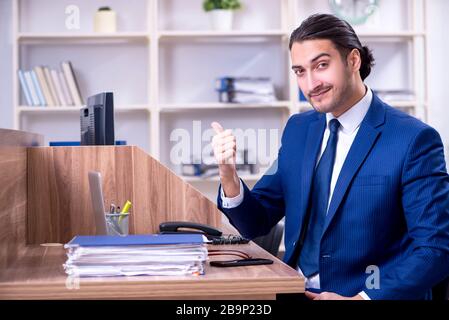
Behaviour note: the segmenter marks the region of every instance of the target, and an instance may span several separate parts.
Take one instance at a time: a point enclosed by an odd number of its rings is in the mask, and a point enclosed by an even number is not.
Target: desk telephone
[[[159,230],[160,234],[181,233],[197,233],[205,235],[213,244],[244,244],[249,242],[251,240],[235,235],[223,235],[222,232],[208,225],[203,224],[184,221],[174,221],[170,222],[164,222],[159,225]]]
[[[246,244],[251,240],[235,235],[223,235],[222,232],[210,226],[202,224],[183,221],[174,221],[172,222],[164,222],[159,225],[159,230],[161,234],[186,233],[199,233],[205,235],[210,240],[212,244],[218,245],[227,244]],[[216,267],[228,267],[247,266],[256,265],[271,264],[274,262],[269,259],[253,258],[245,254],[246,255],[244,259],[221,261],[211,261],[209,265]],[[243,255],[244,253],[240,251],[236,251]],[[211,250],[208,252],[215,251],[220,251],[218,250]],[[227,254],[231,253],[228,249]],[[226,252],[224,252],[225,256]]]

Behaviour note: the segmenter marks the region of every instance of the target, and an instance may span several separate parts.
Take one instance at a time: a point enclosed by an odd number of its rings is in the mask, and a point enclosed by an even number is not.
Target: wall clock
[[[375,12],[378,7],[378,0],[329,0],[330,6],[334,14],[348,22],[353,25],[357,25],[364,24],[371,15]]]

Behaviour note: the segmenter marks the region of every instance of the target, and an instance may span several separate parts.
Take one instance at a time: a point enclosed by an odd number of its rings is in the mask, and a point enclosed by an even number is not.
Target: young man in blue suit
[[[371,70],[373,59],[370,50],[362,45],[350,25],[334,16],[321,14],[309,17],[291,34],[290,43],[292,66],[300,88],[315,110],[292,116],[285,127],[274,173],[264,175],[251,191],[237,175],[235,165],[236,141],[230,130],[224,130],[217,122],[211,125],[217,132],[212,142],[216,159],[219,163],[221,184],[218,197],[218,207],[244,236],[252,238],[266,234],[281,219],[285,216],[285,261],[306,278],[306,296],[311,299],[425,299],[431,297],[431,288],[449,275],[449,180],[446,169],[442,143],[439,134],[432,128],[418,120],[391,107],[379,99],[363,82]],[[377,272],[378,279],[373,282],[371,277]]]

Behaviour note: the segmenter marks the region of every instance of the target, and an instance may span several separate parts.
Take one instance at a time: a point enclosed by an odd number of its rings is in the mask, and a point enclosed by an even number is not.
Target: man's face
[[[335,114],[340,114],[348,108],[347,104],[353,93],[354,87],[352,73],[347,61],[343,60],[342,56],[330,40],[308,40],[301,42],[295,42],[292,46],[291,50],[292,68],[296,75],[299,87],[313,107],[319,112],[324,113],[331,112]]]

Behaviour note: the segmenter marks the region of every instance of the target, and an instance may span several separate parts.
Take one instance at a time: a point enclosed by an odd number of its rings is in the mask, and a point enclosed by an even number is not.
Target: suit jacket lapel
[[[385,108],[379,98],[373,94],[373,100],[367,114],[361,124],[358,132],[345,160],[337,181],[329,207],[323,231],[323,235],[329,226],[354,176],[368,155],[375,143],[381,131],[379,127],[385,122]]]

